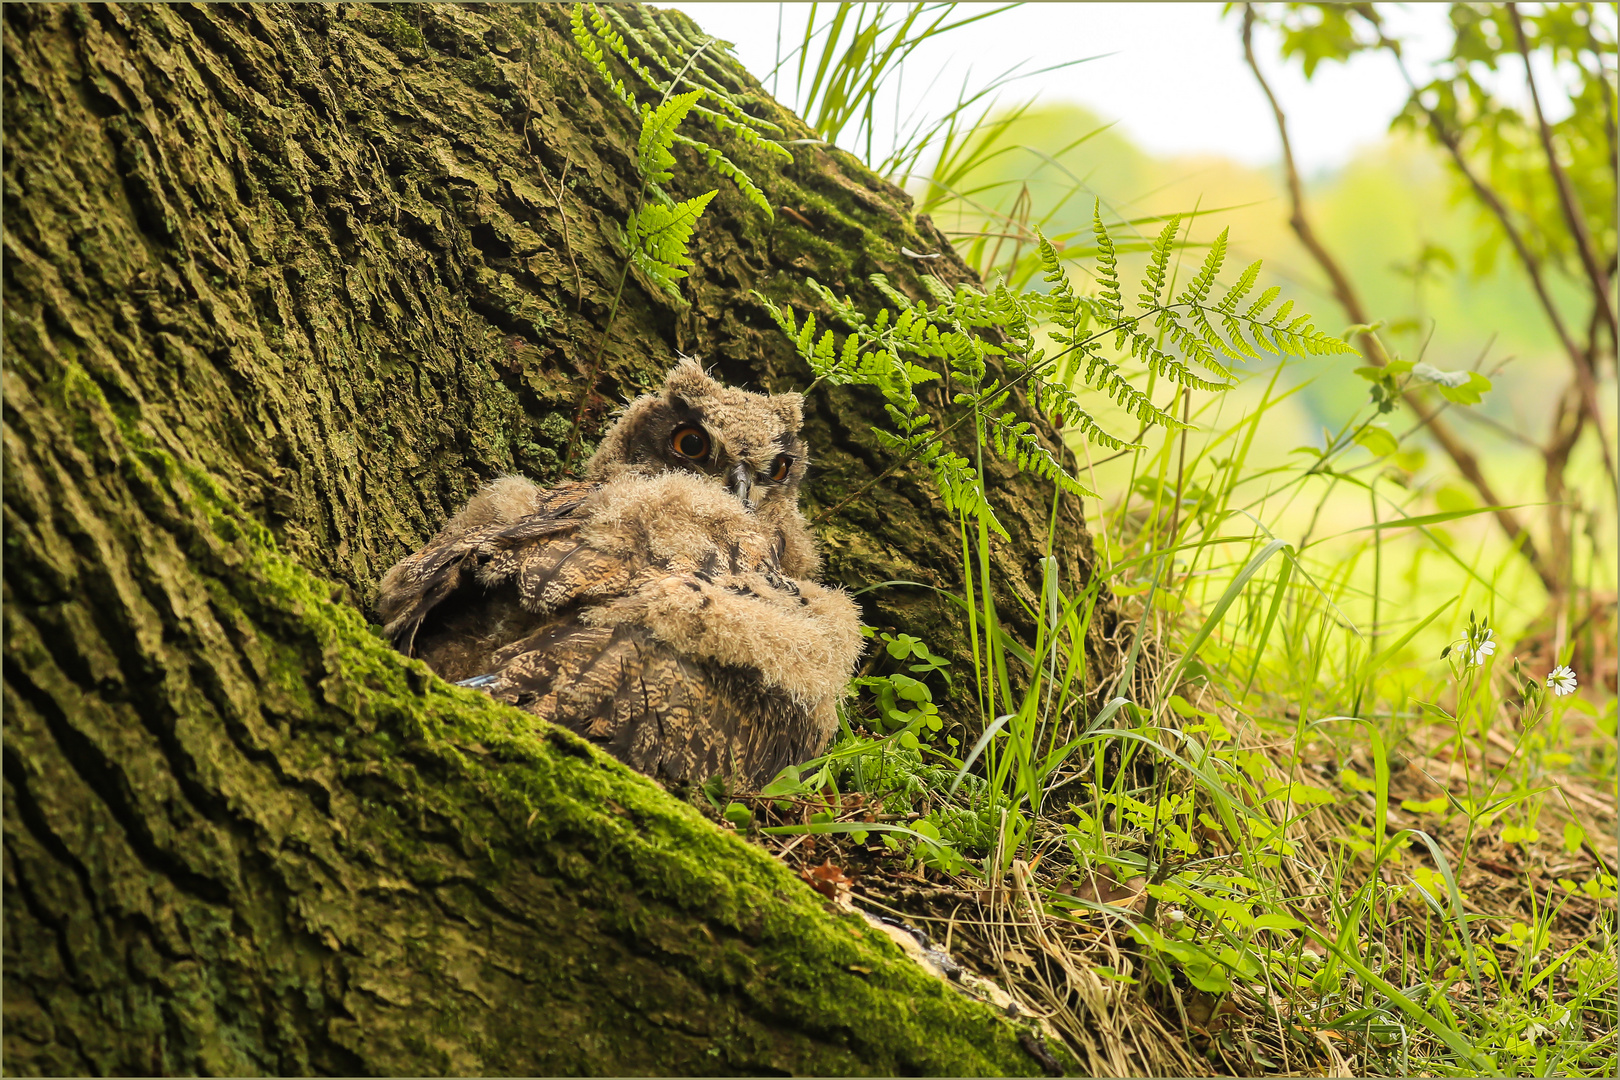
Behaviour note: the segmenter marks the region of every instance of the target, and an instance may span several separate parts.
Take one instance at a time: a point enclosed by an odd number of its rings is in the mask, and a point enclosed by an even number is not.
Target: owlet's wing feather
[[[481,567],[492,561],[513,559],[515,551],[536,547],[572,548],[579,520],[574,516],[596,484],[573,483],[545,490],[519,477],[504,477],[487,486],[422,549],[391,567],[380,583],[378,607],[387,634],[395,647],[410,655],[422,655],[415,642],[425,620],[444,604],[470,588]],[[440,622],[451,613],[437,610]]]
[[[795,499],[803,464],[797,396],[766,397],[722,388],[689,362],[672,371],[663,396],[638,399],[608,435],[588,471],[594,480],[543,489],[516,477],[488,486],[427,545],[384,576],[379,608],[395,646],[454,682],[474,679],[494,696],[591,739],[636,769],[671,779],[701,779],[720,772],[757,784],[819,750],[836,725],[835,704],[862,648],[857,611],[847,595],[795,576],[812,573],[818,561]]]

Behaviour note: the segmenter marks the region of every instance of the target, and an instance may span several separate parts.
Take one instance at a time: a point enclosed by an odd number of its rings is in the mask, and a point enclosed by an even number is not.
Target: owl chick
[[[668,374],[662,390],[630,402],[586,466],[587,479],[547,488],[510,476],[487,485],[427,546],[392,567],[381,582],[380,615],[397,649],[422,659],[443,678],[471,685],[596,742],[635,769],[670,780],[702,780],[718,773],[755,786],[821,750],[836,726],[835,706],[862,648],[857,608],[845,593],[813,582],[820,560],[796,500],[807,462],[799,395],[759,395],[721,385],[685,359]]]

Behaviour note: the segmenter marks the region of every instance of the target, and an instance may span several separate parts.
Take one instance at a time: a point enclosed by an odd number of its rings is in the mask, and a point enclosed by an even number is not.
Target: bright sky
[[[901,107],[937,115],[953,105],[965,75],[974,89],[1020,62],[1029,71],[1083,56],[1112,55],[1017,82],[1001,93],[1008,104],[1037,94],[1044,101],[1072,100],[1113,121],[1135,143],[1154,155],[1217,154],[1254,166],[1278,160],[1278,140],[1270,109],[1243,60],[1238,12],[1222,18],[1222,3],[1032,3],[925,44],[908,62]],[[1261,30],[1255,44],[1268,79],[1288,111],[1296,157],[1306,175],[1343,165],[1358,147],[1379,139],[1408,93],[1392,61],[1385,55],[1360,55],[1347,65],[1324,64],[1307,84],[1296,62],[1285,66],[1278,57],[1277,37]],[[776,64],[779,18],[784,54],[802,37],[809,4],[675,2],[707,32],[735,44],[739,60],[771,89],[769,74]],[[1410,41],[1409,59],[1421,72],[1448,44],[1447,4],[1387,5],[1392,31]],[[776,94],[784,103],[793,104],[792,71],[785,67]],[[993,8],[991,4],[961,4],[958,13]],[[835,5],[822,4],[817,20],[824,20]]]

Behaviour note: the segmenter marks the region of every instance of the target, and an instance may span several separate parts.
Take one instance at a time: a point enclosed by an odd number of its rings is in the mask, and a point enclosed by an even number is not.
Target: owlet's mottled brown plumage
[[[813,582],[820,561],[796,500],[808,457],[800,433],[803,399],[793,394],[766,396],[720,385],[685,359],[670,372],[661,391],[632,401],[587,465],[587,479],[543,489],[522,478],[506,477],[489,484],[424,548],[395,565],[382,580],[379,607],[387,632],[399,650],[422,659],[442,677],[474,686],[591,739],[639,771],[671,780],[700,780],[719,773],[756,786],[821,750],[836,726],[835,704],[861,651],[858,612],[847,594]]]

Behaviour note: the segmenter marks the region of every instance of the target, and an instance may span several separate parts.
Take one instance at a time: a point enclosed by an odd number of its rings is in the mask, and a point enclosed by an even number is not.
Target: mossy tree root
[[[507,471],[552,478],[623,259],[614,234],[633,196],[635,120],[592,82],[557,10],[508,7],[11,5],[4,10],[5,1067],[12,1073],[1034,1072],[1012,1027],[914,968],[768,858],[584,744],[440,680],[386,648],[362,617],[383,568],[426,538],[483,480]],[[805,154],[787,169],[727,146],[787,214],[772,223],[724,185],[699,232],[687,306],[640,287],[627,289],[588,408],[597,431],[612,400],[655,380],[681,350],[702,352],[729,379],[783,391],[808,380],[748,290],[813,307],[797,282],[806,273],[860,297],[873,270],[918,288],[899,247],[948,248],[930,224],[910,220],[903,197],[837,151]],[[952,524],[922,483],[904,479],[852,504],[827,530],[832,575],[850,584],[901,578],[954,587]],[[811,497],[830,506],[884,465],[870,436],[880,406],[840,390],[813,403],[810,438],[822,455]],[[944,606],[897,592],[867,616],[951,650],[963,644]],[[1037,483],[1005,476],[1003,517],[1026,553],[1043,546],[1049,504]],[[1077,510],[1062,519],[1066,579],[1084,580],[1090,556]],[[715,69],[797,137],[805,130],[727,62]],[[998,556],[1013,587],[1040,580],[1031,556]],[[676,176],[676,191],[708,181],[695,160]]]

